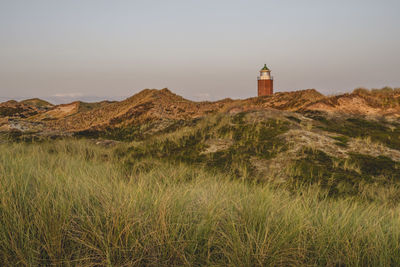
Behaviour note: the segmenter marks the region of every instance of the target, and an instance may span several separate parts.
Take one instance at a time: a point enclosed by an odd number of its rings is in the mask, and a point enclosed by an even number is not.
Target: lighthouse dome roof
[[[266,65],[265,63],[264,66],[261,70],[262,71],[270,71],[270,70]]]

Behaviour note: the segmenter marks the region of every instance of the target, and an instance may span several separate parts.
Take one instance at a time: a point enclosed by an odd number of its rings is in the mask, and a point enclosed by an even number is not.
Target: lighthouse
[[[271,76],[271,72],[265,63],[264,66],[260,71],[260,75],[258,78],[258,96],[263,96],[272,95],[273,93],[273,77]]]

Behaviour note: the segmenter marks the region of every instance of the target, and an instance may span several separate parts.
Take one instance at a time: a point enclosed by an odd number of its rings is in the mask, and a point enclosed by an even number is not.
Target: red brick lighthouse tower
[[[272,95],[273,93],[273,78],[270,73],[271,72],[266,65],[265,63],[264,66],[260,71],[260,75],[258,78],[258,96],[263,96]]]

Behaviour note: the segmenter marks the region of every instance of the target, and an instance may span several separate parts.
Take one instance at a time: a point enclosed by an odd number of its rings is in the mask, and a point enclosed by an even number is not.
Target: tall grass
[[[189,165],[149,160],[140,160],[128,168],[119,163],[119,159],[112,149],[99,147],[87,141],[62,140],[50,143],[34,144],[0,144],[0,260],[4,265],[129,266],[204,265],[227,266],[349,265],[354,266],[375,265],[387,266],[400,264],[400,207],[382,204],[362,202],[350,197],[338,199],[329,198],[316,187],[299,188],[299,194],[290,193],[283,188],[273,188],[267,184],[251,184]]]

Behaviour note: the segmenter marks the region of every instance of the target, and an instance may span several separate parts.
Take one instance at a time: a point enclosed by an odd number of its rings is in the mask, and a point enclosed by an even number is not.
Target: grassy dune
[[[0,144],[0,261],[5,265],[122,266],[126,265],[149,266],[183,265],[278,266],[298,265],[363,266],[367,265],[380,266],[400,265],[400,209],[398,204],[386,202],[383,194],[380,201],[369,202],[356,195],[337,198],[328,197],[326,192],[316,185],[298,188],[297,194],[282,187],[273,187],[269,183],[256,184],[217,172],[213,173],[195,165],[145,158],[125,164],[119,153],[124,147],[105,148],[84,140],[64,140],[38,144]]]

